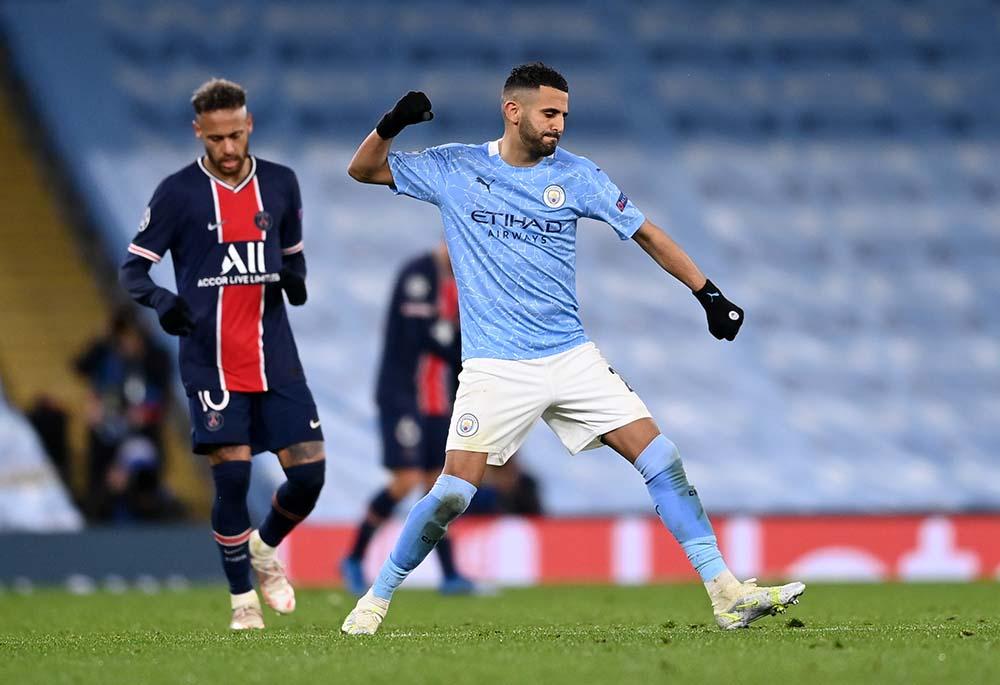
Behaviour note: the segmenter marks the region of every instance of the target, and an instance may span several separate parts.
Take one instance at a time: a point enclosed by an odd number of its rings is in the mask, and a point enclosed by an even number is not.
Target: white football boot
[[[350,635],[374,635],[379,628],[387,612],[389,605],[389,601],[374,596],[370,588],[358,601],[355,607],[346,618],[341,629],[343,633]]]
[[[764,617],[785,612],[788,605],[797,604],[806,587],[802,582],[793,582],[781,586],[765,587],[757,586],[756,579],[752,578],[740,584],[731,595],[731,601],[715,612],[716,622],[721,629],[728,630],[748,627],[751,623]]]
[[[251,590],[246,593],[231,596],[232,615],[230,625],[230,630],[252,630],[265,628],[261,606],[256,591]]]
[[[269,546],[260,539],[259,531],[255,529],[251,533],[248,544],[251,564],[256,573],[259,587],[267,605],[279,614],[288,614],[293,612],[296,606],[295,593],[286,576],[283,566],[277,557],[276,548]]]

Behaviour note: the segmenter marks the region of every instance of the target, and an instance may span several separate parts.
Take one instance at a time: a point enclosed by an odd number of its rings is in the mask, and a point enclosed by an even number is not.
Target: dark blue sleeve
[[[171,247],[181,211],[181,203],[172,192],[172,178],[167,178],[157,187],[140,223],[135,237],[128,247],[128,253],[119,271],[119,281],[133,300],[142,305],[153,308],[161,315],[172,307],[177,298],[172,292],[156,285],[148,274],[152,265],[158,263]]]
[[[154,308],[160,316],[172,307],[178,297],[166,289],[156,285],[149,275],[149,271],[153,263],[146,258],[130,253],[126,258],[119,270],[119,282],[133,300],[141,305]]]
[[[302,252],[304,246],[302,225],[303,211],[300,189],[294,172],[289,171],[290,176],[288,194],[288,208],[283,219],[280,231],[280,242],[283,256],[288,256]]]

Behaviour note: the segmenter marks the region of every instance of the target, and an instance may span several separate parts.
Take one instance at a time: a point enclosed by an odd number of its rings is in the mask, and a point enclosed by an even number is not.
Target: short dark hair
[[[219,110],[228,110],[241,108],[246,105],[246,91],[237,83],[222,78],[211,78],[196,89],[191,99],[191,103],[196,114]]]
[[[504,85],[503,92],[505,96],[509,91],[523,88],[536,89],[542,86],[548,86],[567,93],[569,92],[567,80],[557,71],[541,62],[533,62],[515,66],[511,71]]]

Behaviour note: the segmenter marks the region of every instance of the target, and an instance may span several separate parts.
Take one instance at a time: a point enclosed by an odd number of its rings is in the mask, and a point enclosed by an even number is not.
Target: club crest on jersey
[[[205,414],[205,425],[207,430],[211,432],[216,432],[222,428],[224,424],[224,417],[219,411],[211,410]]]
[[[273,225],[273,217],[266,211],[261,211],[257,212],[254,218],[254,223],[258,229],[265,232],[271,229]]]
[[[408,278],[404,283],[404,291],[408,299],[419,300],[426,299],[430,293],[431,289],[431,284],[427,278],[419,274],[414,274]]]
[[[543,192],[543,202],[549,207],[555,209],[562,207],[565,203],[566,197],[564,189],[560,186],[556,184],[548,185]]]
[[[145,230],[149,226],[151,219],[151,208],[147,206],[144,213],[143,217],[138,226],[138,231],[141,232]]]
[[[460,437],[471,437],[477,433],[479,426],[479,421],[472,413],[467,413],[460,416],[456,424],[456,431]]]
[[[396,439],[400,446],[410,449],[414,448],[419,445],[422,437],[422,432],[418,423],[411,416],[404,416],[399,421],[396,426],[394,433]]]

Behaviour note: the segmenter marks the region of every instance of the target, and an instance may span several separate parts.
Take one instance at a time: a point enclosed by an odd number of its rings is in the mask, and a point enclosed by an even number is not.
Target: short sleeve
[[[437,205],[444,180],[447,161],[447,152],[440,146],[417,152],[391,152],[388,157],[389,166],[393,176],[393,184],[392,188],[395,193],[405,195]]]
[[[596,168],[592,173],[585,209],[587,217],[603,221],[611,226],[622,240],[627,240],[634,234],[645,221],[645,217],[616,185],[605,172]]]
[[[170,191],[169,177],[159,185],[153,195],[138,226],[138,231],[128,248],[129,252],[149,260],[154,263],[158,263],[170,248],[181,212],[180,202]]]
[[[303,210],[300,190],[296,175],[293,171],[290,175],[290,184],[287,210],[281,228],[280,236],[282,255],[287,256],[302,252],[304,247],[302,225]]]

